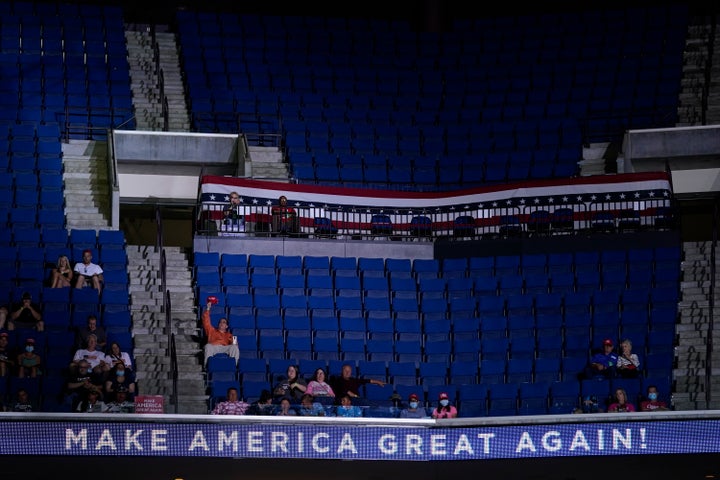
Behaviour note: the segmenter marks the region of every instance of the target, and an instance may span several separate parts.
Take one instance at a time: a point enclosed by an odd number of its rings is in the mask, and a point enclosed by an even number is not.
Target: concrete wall
[[[623,159],[621,173],[656,171],[664,171],[667,165],[672,173],[674,194],[678,196],[704,194],[720,191],[720,125],[712,126],[686,127],[668,129],[632,130],[627,132],[623,147]]]
[[[239,161],[245,151],[238,135],[207,134],[170,132],[114,131],[113,136],[113,147],[118,175],[119,190],[121,203],[136,203],[196,205],[200,175],[207,174],[239,176],[244,170],[244,161]]]
[[[393,241],[383,239],[375,240],[310,239],[277,237],[273,238],[267,238],[250,236],[246,237],[227,237],[195,236],[192,249],[196,252],[214,252],[240,254],[255,254],[317,256],[407,258],[434,258],[434,244],[429,242]]]

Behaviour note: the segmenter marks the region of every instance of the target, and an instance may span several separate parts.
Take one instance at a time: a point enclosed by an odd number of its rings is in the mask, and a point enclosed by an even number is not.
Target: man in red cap
[[[612,340],[607,337],[603,342],[602,351],[596,353],[592,356],[586,372],[586,378],[611,378],[615,376],[618,359],[618,355],[614,350],[614,344]]]
[[[89,285],[96,289],[100,292],[102,288],[103,276],[103,269],[98,265],[92,262],[93,255],[90,249],[83,250],[82,262],[75,263],[74,271],[76,274],[75,288],[82,288]]]
[[[213,303],[217,303],[217,300],[210,296],[207,300],[206,308],[203,312],[202,317],[202,323],[207,339],[204,349],[204,361],[207,365],[207,359],[216,354],[220,353],[224,353],[234,358],[237,364],[239,357],[239,349],[234,340],[232,333],[230,332],[227,318],[223,317],[219,319],[217,327],[213,326],[211,322],[210,314]]]
[[[408,406],[400,411],[400,418],[428,418],[427,412],[426,412],[424,407],[420,403],[419,396],[415,393],[411,393],[408,398]]]

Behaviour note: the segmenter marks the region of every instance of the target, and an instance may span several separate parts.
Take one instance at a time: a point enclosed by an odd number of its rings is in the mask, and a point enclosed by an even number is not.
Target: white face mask
[[[444,407],[449,405],[449,400],[445,400],[445,399],[440,401],[440,405]]]
[[[410,402],[409,404],[410,408],[415,409],[418,407],[418,402]]]

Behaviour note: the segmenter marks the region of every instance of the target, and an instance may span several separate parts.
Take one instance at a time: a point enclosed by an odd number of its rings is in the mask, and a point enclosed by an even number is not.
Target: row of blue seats
[[[385,313],[388,318],[398,318],[434,320],[434,319],[475,317],[487,314],[507,316],[530,315],[534,317],[549,314],[559,317],[573,313],[589,314],[612,313],[618,318],[635,314],[643,314],[647,319],[655,310],[663,310],[669,307],[676,311],[679,292],[677,287],[651,287],[646,285],[630,288],[558,293],[551,292],[498,294],[494,291],[477,292],[471,289],[467,290],[447,291],[441,289],[424,291],[379,289],[375,290],[341,289],[336,292],[332,287],[305,290],[303,286],[290,293],[276,293],[275,287],[267,287],[268,291],[258,291],[254,294],[248,291],[224,293],[220,286],[198,289],[201,303],[209,296],[213,296],[219,301],[218,306],[210,313],[213,321],[221,316],[232,315],[236,316],[264,314],[282,317],[299,315],[311,317],[331,316],[366,317],[372,312]]]
[[[319,367],[333,374],[339,366],[346,364],[352,365],[359,375],[392,383],[416,384],[425,386],[452,383],[518,383],[538,381],[553,381],[578,379],[584,371],[593,352],[586,343],[583,350],[564,353],[560,347],[546,352],[546,356],[534,357],[532,351],[528,356],[509,356],[507,351],[496,350],[484,357],[480,346],[474,353],[474,358],[468,350],[466,357],[454,358],[452,353],[417,360],[407,359],[377,359],[348,356],[344,358],[306,357],[290,352],[288,357],[260,357],[242,356],[236,367],[235,360],[216,355],[208,359],[206,370],[208,381],[223,378],[272,381],[279,373],[273,369],[281,362],[297,362],[301,375],[309,377]],[[674,361],[673,350],[668,348],[654,352],[638,354],[641,359],[640,376],[669,375]]]
[[[79,260],[81,256],[75,259],[76,250],[88,248],[99,254],[109,254],[111,250],[119,250],[126,255],[125,248],[127,243],[123,231],[119,230],[102,230],[96,231],[92,229],[68,229],[64,226],[60,227],[55,224],[49,225],[41,224],[37,226],[26,225],[22,227],[17,227],[18,231],[28,231],[40,237],[36,245],[10,245],[8,241],[1,244],[2,250],[0,257],[4,259],[17,258],[28,248],[45,248],[47,253],[49,245],[64,248],[68,256],[75,260]],[[8,233],[15,234],[16,224],[23,225],[25,219],[29,218],[31,224],[35,225],[38,216],[47,210],[58,211],[64,215],[62,209],[63,203],[61,191],[54,197],[48,196],[46,200],[56,200],[55,209],[51,206],[16,208],[11,210],[13,214]],[[56,254],[56,250],[50,253]]]
[[[532,303],[535,296],[541,297],[541,301],[551,301],[575,294],[594,297],[591,301],[603,304],[608,299],[616,300],[620,303],[652,303],[663,298],[657,294],[671,292],[676,289],[682,273],[676,268],[669,268],[653,274],[650,270],[638,269],[628,273],[615,272],[603,274],[595,272],[517,275],[440,278],[431,277],[416,279],[400,274],[389,279],[381,276],[333,276],[329,274],[308,275],[298,274],[254,274],[227,272],[200,272],[195,275],[195,287],[200,296],[207,292],[220,293],[221,306],[240,306],[248,304],[254,305],[256,297],[277,296],[282,306],[295,306],[299,303],[293,297],[309,295],[334,297],[336,302],[345,302],[344,308],[352,308],[353,303],[362,305],[368,297],[385,297],[391,304],[411,298],[421,301],[436,301],[439,297],[452,301],[457,298],[474,297],[502,297],[513,303]],[[288,305],[282,299],[293,304]]]
[[[592,264],[599,270],[601,265],[612,263],[637,264],[671,262],[679,267],[681,252],[680,247],[658,247],[646,249],[639,248],[551,253],[536,253],[513,255],[477,256],[466,258],[422,259],[409,259],[370,257],[302,256],[295,255],[237,254],[210,252],[194,252],[193,266],[245,267],[250,274],[257,268],[276,270],[283,268],[333,272],[339,270],[378,270],[386,273],[400,271],[416,273],[428,271],[438,273],[452,271],[472,272],[478,270],[485,272],[502,273],[520,273],[529,268],[535,271],[568,271],[579,265]]]
[[[505,362],[510,361],[521,369],[540,360],[546,364],[569,358],[581,359],[580,368],[572,369],[575,375],[580,372],[594,350],[593,345],[599,345],[606,339],[630,339],[636,347],[634,351],[642,358],[644,372],[670,368],[672,364],[675,346],[675,332],[664,330],[627,333],[609,329],[597,329],[596,333],[557,335],[553,337],[527,337],[509,338],[505,337],[465,338],[426,341],[423,347],[421,334],[415,336],[399,334],[397,339],[377,337],[372,333],[367,334],[369,338],[360,338],[350,335],[338,338],[331,335],[323,336],[321,331],[311,338],[305,333],[289,331],[286,338],[271,331],[259,330],[257,334],[245,333],[236,336],[244,358],[257,359],[292,358],[306,360],[329,360],[399,362],[436,362],[446,365],[454,362],[479,361],[496,362],[494,374],[505,375]],[[565,374],[567,369],[550,371],[556,375]],[[533,375],[533,368],[519,372],[525,375]]]

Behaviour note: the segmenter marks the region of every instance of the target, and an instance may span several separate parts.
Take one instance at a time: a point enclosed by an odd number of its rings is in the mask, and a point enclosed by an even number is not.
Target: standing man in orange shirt
[[[219,353],[224,353],[234,358],[237,364],[239,357],[239,349],[229,328],[228,320],[224,317],[219,319],[217,328],[212,325],[210,317],[211,308],[213,304],[213,297],[209,297],[207,301],[206,308],[203,312],[202,317],[202,324],[207,338],[207,342],[204,348],[204,362],[207,363],[207,359],[212,356]]]

